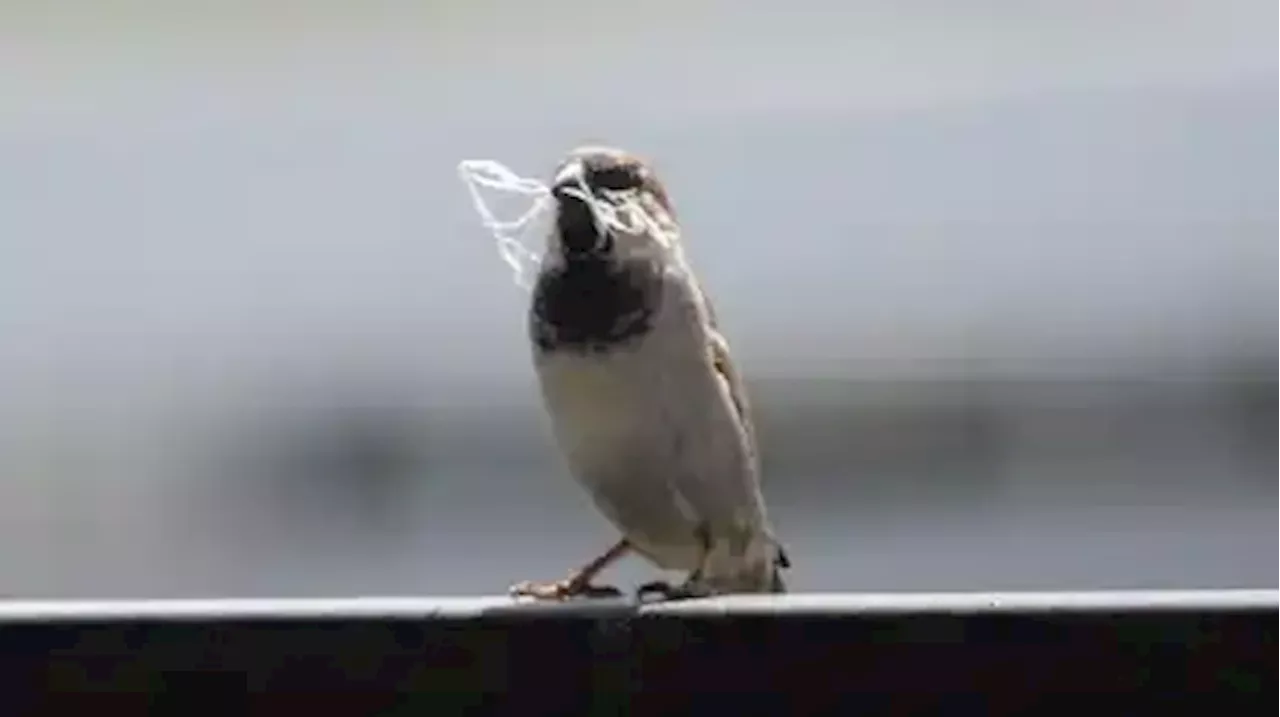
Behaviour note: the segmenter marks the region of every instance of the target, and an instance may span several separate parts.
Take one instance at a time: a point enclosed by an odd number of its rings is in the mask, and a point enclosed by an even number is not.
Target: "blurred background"
[[[796,591],[1272,587],[1277,585],[1277,5],[1267,0],[1058,0],[701,2],[315,1],[6,0],[0,3],[0,446],[0,595],[15,597],[302,596],[496,593],[518,578],[557,578],[615,537],[564,471],[540,409],[524,337],[525,304],[454,172],[461,158],[497,158],[524,175],[545,176],[572,145],[600,140],[648,155],[667,179],[683,221],[688,251],[716,302],[758,411],[770,510],[796,564],[790,582]],[[631,561],[611,575],[624,584],[653,577]]]

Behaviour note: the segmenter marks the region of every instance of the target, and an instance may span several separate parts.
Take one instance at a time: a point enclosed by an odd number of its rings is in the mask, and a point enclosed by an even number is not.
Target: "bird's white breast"
[[[741,480],[749,462],[735,415],[708,353],[707,328],[695,287],[679,273],[671,272],[650,331],[639,339],[605,352],[554,351],[540,354],[534,362],[556,437],[575,478],[586,487],[599,507],[624,533],[648,549],[659,563],[683,568],[696,558],[695,527],[706,518],[689,501],[708,506],[707,492],[722,478]]]
[[[608,351],[584,353],[565,351],[543,353],[535,362],[547,406],[564,449],[584,467],[613,462],[626,453],[659,451],[681,438],[682,414],[697,413],[697,404],[708,399],[709,382],[715,378],[710,372],[704,332],[690,293],[676,274],[664,280],[663,300],[646,335]]]
[[[607,460],[627,444],[638,442],[640,433],[649,430],[659,399],[653,392],[658,379],[646,368],[644,357],[647,352],[642,349],[598,355],[558,353],[548,355],[538,360],[538,372],[547,406],[563,448],[577,461],[591,466]]]

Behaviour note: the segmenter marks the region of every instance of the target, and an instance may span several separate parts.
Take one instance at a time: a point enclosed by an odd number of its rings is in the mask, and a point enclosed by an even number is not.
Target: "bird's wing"
[[[725,383],[744,434],[752,462],[756,464],[755,474],[758,480],[759,463],[758,444],[744,382],[733,361],[727,341],[718,328],[714,308],[704,295],[704,301],[708,314],[708,327],[709,347],[713,366],[717,374]],[[790,568],[790,560],[783,546],[771,536],[777,551],[776,561],[779,567]],[[758,492],[759,485],[752,487]]]
[[[705,309],[708,332],[708,347],[713,368],[726,385],[738,419],[744,432],[753,461],[758,459],[758,451],[755,431],[745,385],[733,361],[727,340],[720,330],[717,313],[710,299],[702,289],[698,287],[699,297]]]
[[[746,435],[748,446],[754,459],[758,457],[756,437],[744,383],[733,362],[726,338],[713,326],[709,332],[709,340],[712,364],[718,375],[725,381],[739,421]]]

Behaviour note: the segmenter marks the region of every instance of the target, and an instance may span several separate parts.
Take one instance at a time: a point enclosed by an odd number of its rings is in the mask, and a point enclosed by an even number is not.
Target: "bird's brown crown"
[[[648,162],[642,158],[619,148],[602,145],[584,145],[572,150],[556,169],[552,187],[585,185],[586,189],[594,194],[601,190],[618,192],[637,191],[648,193],[669,214],[674,216],[666,191]]]

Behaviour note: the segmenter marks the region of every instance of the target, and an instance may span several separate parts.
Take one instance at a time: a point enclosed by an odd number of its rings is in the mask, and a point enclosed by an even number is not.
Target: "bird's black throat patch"
[[[543,269],[534,288],[530,316],[530,335],[537,348],[544,352],[569,351],[581,353],[603,353],[635,341],[648,332],[662,297],[662,268],[654,261],[620,261],[606,256],[577,256]]]

